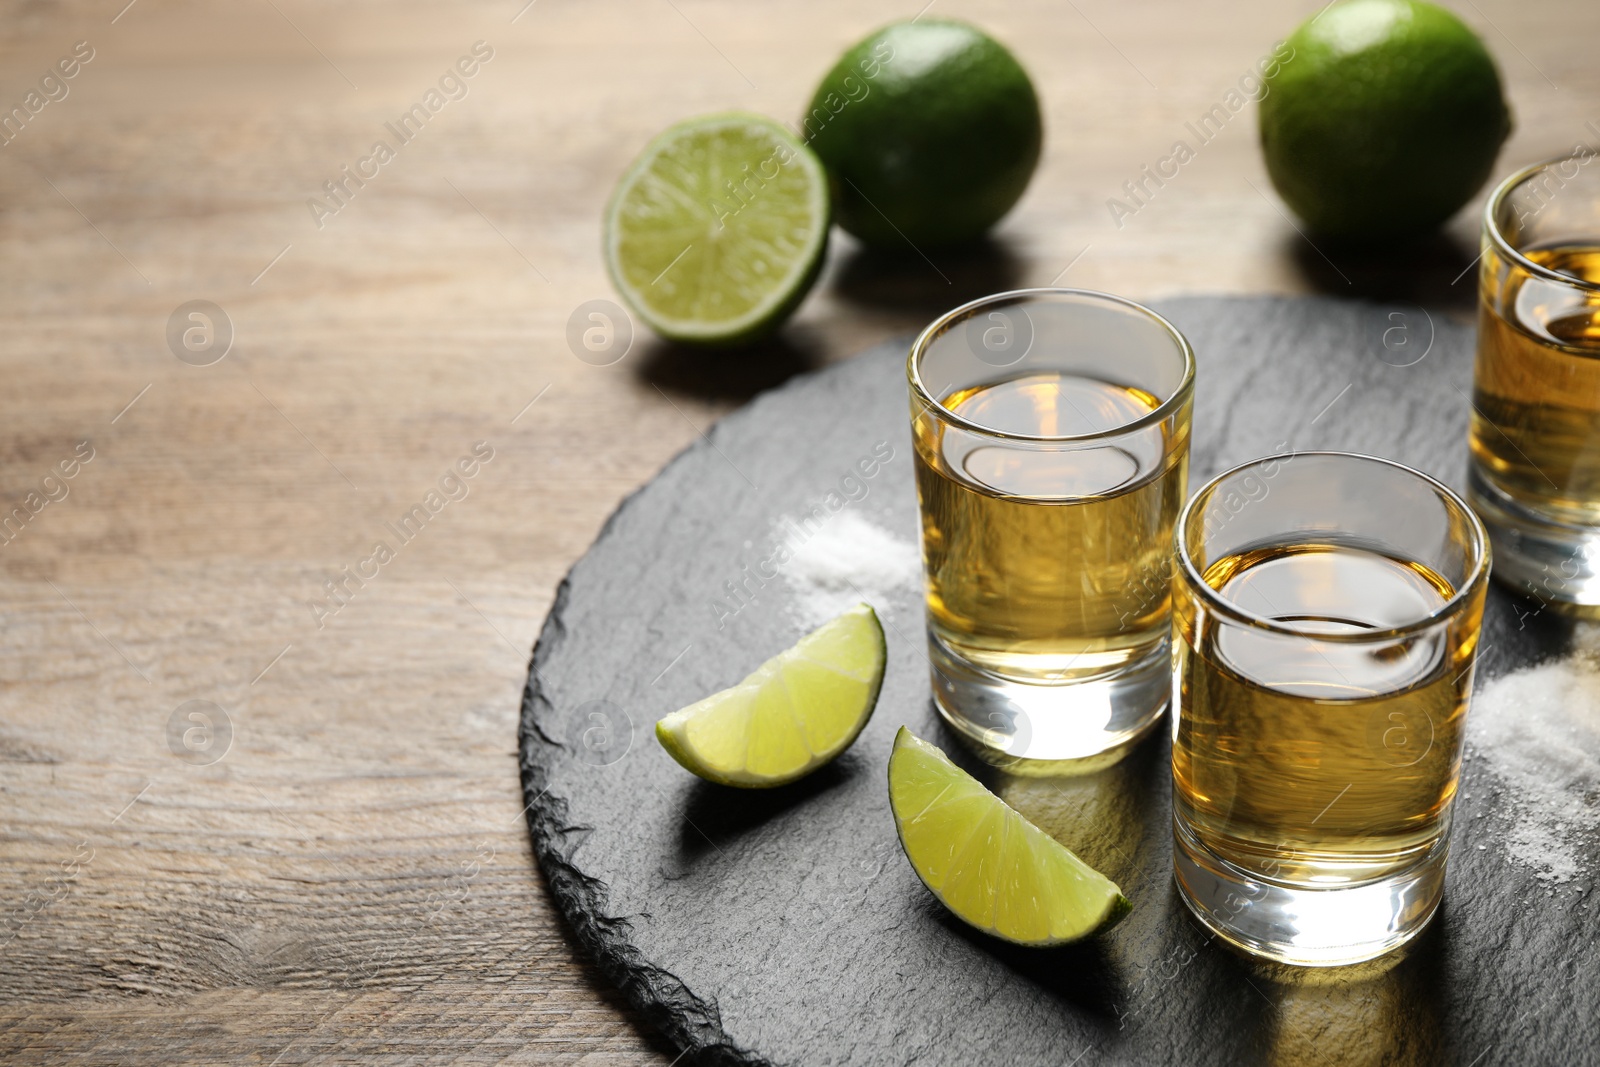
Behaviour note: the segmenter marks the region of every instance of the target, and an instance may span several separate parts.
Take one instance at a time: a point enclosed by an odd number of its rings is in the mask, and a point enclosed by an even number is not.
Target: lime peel
[[[902,252],[963,244],[977,239],[1011,209],[1024,192],[1041,156],[1043,125],[1038,96],[1026,71],[1006,47],[974,26],[954,20],[920,16],[883,27],[848,49],[821,81],[802,120],[803,130],[833,178],[837,218],[842,228],[868,245]]]
[[[1272,69],[1265,71],[1259,109],[1259,135],[1268,174],[1283,200],[1318,235],[1354,243],[1388,241],[1433,230],[1473,198],[1489,177],[1498,154],[1513,125],[1498,67],[1484,42],[1451,11],[1423,0],[1338,0],[1302,24],[1274,54]]]

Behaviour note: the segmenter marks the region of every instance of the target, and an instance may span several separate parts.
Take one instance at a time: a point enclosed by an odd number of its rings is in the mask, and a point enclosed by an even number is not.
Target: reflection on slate
[[[776,521],[805,513],[881,439],[895,452],[864,498],[843,505],[906,542],[918,539],[903,372],[903,342],[785,384],[730,416],[623,505],[563,584],[537,646],[521,719],[522,774],[537,857],[575,938],[655,1026],[699,1063],[1377,1064],[1594,1062],[1600,970],[1585,894],[1554,896],[1500,854],[1510,810],[1478,760],[1467,765],[1444,906],[1433,926],[1400,957],[1333,971],[1300,971],[1253,962],[1224,949],[1188,918],[1171,885],[1168,749],[1164,730],[1121,765],[1090,777],[1022,780],[974,767],[929,705],[919,589],[907,586],[880,600],[891,652],[878,710],[850,754],[813,778],[767,794],[724,789],[694,780],[659,748],[650,731],[658,717],[734,681],[800,636],[786,579],[751,580],[742,568],[771,556]],[[1192,487],[1233,463],[1286,448],[1344,448],[1402,460],[1459,487],[1464,477],[1472,328],[1437,312],[1308,298],[1187,298],[1157,304],[1193,341],[1199,361]],[[900,853],[887,801],[884,766],[902,722],[965,761],[1010,803],[1120,883],[1135,905],[1131,916],[1099,942],[1037,953],[999,944],[949,918],[922,887]],[[1564,620],[1494,588],[1487,613],[1478,683],[1563,651],[1571,636]],[[578,709],[600,699],[627,717],[599,734]],[[741,581],[755,599],[730,618],[715,605]]]

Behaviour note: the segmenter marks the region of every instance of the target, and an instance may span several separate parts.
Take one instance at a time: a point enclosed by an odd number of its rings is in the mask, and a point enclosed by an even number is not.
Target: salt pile
[[[802,540],[801,529],[788,521],[780,522],[774,531],[777,538],[791,543],[792,556],[781,572],[796,596],[790,609],[797,622],[808,628],[820,625],[864,599],[882,614],[892,593],[917,586],[922,575],[919,548],[900,539],[853,511],[842,511]]]
[[[1600,824],[1600,657],[1592,647],[1580,653],[1495,679],[1474,697],[1469,717],[1468,738],[1472,756],[1482,759],[1508,789],[1512,822],[1505,844],[1509,857],[1551,885],[1590,877],[1589,862],[1600,844],[1594,831]],[[1587,645],[1594,646],[1596,634],[1589,630]]]

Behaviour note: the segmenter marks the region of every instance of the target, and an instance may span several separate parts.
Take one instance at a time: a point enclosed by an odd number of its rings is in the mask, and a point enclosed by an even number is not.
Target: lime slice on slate
[[[1113,926],[1132,908],[1117,886],[1031,823],[948,759],[940,749],[919,739],[902,726],[897,736],[888,769],[890,801],[902,846],[915,872],[940,901],[966,923],[1000,939],[1028,946],[1050,946],[1079,940]]]
[[[687,343],[726,345],[751,341],[777,327],[803,299],[819,273],[828,236],[830,207],[827,179],[817,155],[776,122],[756,115],[731,113],[688,120],[674,125],[653,140],[622,176],[606,210],[603,251],[612,280],[631,310],[663,337]]]
[[[738,684],[664,717],[656,725],[656,737],[671,756],[692,773],[718,784],[750,788],[774,787],[799,779],[834,759],[854,742],[875,708],[884,672],[887,649],[879,620],[870,605],[860,604],[814,631],[791,648],[770,659]]]

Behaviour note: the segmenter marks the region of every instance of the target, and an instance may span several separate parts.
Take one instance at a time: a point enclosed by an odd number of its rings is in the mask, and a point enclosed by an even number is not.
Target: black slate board
[[[800,635],[780,579],[731,619],[713,607],[743,567],[771,554],[773,522],[818,503],[881,440],[895,451],[851,509],[914,545],[917,538],[901,342],[776,388],[730,416],[624,503],[562,585],[536,648],[521,712],[521,770],[536,855],[576,938],[657,1029],[698,1063],[873,1064],[1600,1063],[1600,965],[1587,892],[1555,895],[1500,854],[1511,810],[1479,761],[1468,762],[1443,911],[1403,957],[1331,972],[1261,965],[1222,948],[1189,918],[1171,884],[1168,750],[1163,730],[1120,766],[1093,778],[1021,781],[975,767],[930,706],[918,589],[908,585],[877,605],[890,623],[890,660],[877,713],[850,753],[809,779],[767,794],[730,791],[695,780],[670,760],[650,735],[656,718],[738,678]],[[1425,310],[1311,298],[1184,298],[1156,305],[1193,341],[1199,363],[1191,488],[1233,463],[1286,448],[1343,448],[1400,459],[1460,488],[1464,474],[1472,327]],[[1119,882],[1136,905],[1131,917],[1097,943],[1026,952],[976,935],[942,912],[902,858],[888,810],[884,771],[894,732],[902,723],[943,745],[1027,815]],[[1495,588],[1488,608],[1479,683],[1564,650],[1571,625]]]

